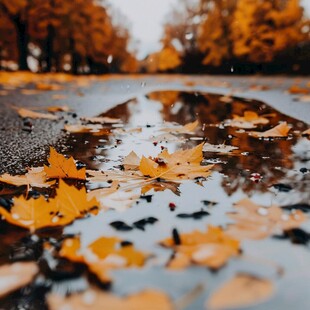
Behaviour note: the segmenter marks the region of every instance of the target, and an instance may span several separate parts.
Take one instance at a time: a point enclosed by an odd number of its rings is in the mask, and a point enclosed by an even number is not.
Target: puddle
[[[64,233],[81,234],[82,244],[87,244],[102,236],[118,236],[124,240],[133,241],[137,248],[155,255],[142,270],[114,271],[113,276],[114,280],[112,291],[121,294],[128,294],[147,287],[160,288],[176,299],[180,298],[198,284],[204,283],[207,290],[187,309],[202,309],[203,302],[210,292],[226,279],[237,272],[251,272],[258,275],[267,276],[276,281],[279,287],[278,292],[266,306],[279,308],[286,304],[289,293],[291,303],[302,295],[305,306],[310,300],[301,283],[309,283],[309,274],[303,272],[307,260],[310,256],[305,247],[293,245],[287,240],[278,240],[270,238],[262,241],[247,241],[242,244],[243,252],[257,259],[255,263],[250,260],[232,260],[217,273],[213,273],[204,268],[194,267],[178,272],[171,272],[163,268],[172,253],[158,246],[158,242],[171,235],[173,227],[182,233],[198,229],[204,230],[207,224],[224,225],[230,222],[225,212],[231,211],[233,203],[248,196],[257,203],[269,206],[273,204],[286,205],[309,202],[309,178],[310,141],[298,133],[308,129],[306,124],[284,115],[261,102],[236,98],[229,102],[220,95],[172,91],[165,91],[152,93],[133,99],[110,110],[102,115],[123,120],[121,125],[112,125],[111,129],[119,128],[119,134],[107,135],[83,134],[71,134],[67,142],[67,154],[85,163],[88,169],[109,169],[120,165],[124,157],[133,150],[140,156],[155,156],[160,153],[163,147],[167,147],[170,153],[178,149],[194,147],[200,143],[223,144],[239,147],[238,151],[230,155],[208,152],[204,152],[204,164],[215,163],[215,168],[208,180],[198,184],[194,182],[182,182],[178,185],[170,184],[175,191],[149,192],[152,202],[142,199],[131,208],[121,213],[110,210],[95,217],[77,221],[64,229]],[[287,139],[273,139],[261,140],[251,137],[245,132],[236,128],[220,125],[227,119],[231,119],[234,114],[241,115],[248,110],[255,111],[260,114],[272,114],[270,124],[253,129],[258,131],[274,127],[280,121],[284,121],[293,126],[294,130]],[[183,125],[197,120],[201,125],[195,135],[183,135],[186,139],[168,142],[156,140],[161,128],[172,122]],[[149,225],[145,226],[145,230],[118,231],[109,224],[116,221],[122,221],[129,225],[148,216],[159,220]],[[68,280],[64,277],[61,281],[47,280],[46,289],[75,291],[79,289],[81,280]],[[2,241],[1,261],[6,261],[14,246],[25,233],[12,232],[11,236]],[[21,291],[3,301],[9,308],[25,299],[25,292]],[[176,216],[180,214],[187,214],[201,211],[207,212],[210,214],[197,219]],[[300,276],[300,284],[293,289],[284,284],[287,280]],[[28,296],[32,302],[39,302],[37,292],[32,286],[28,291]],[[284,267],[284,275],[280,280],[272,264]],[[54,238],[59,239],[63,232],[59,231]],[[302,227],[309,231],[309,222]],[[250,308],[264,309],[265,305]],[[95,187],[104,186],[96,183]],[[139,132],[135,128],[142,128]]]

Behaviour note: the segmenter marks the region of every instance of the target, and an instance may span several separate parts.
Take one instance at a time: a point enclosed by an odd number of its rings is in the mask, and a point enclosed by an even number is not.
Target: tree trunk
[[[46,42],[46,66],[45,70],[48,72],[52,72],[54,54],[53,45],[54,41],[54,37],[55,33],[54,28],[52,25],[49,25],[48,28],[48,34]]]
[[[27,61],[28,53],[28,46],[29,40],[26,27],[26,24],[19,21],[15,21],[16,28],[18,49],[19,55],[18,60],[19,70],[25,71],[26,70],[28,71],[29,69]]]

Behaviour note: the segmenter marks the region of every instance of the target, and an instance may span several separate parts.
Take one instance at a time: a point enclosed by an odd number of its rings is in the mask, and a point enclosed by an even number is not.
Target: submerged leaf
[[[273,283],[270,280],[261,278],[247,274],[238,274],[222,286],[216,291],[212,294],[210,298],[205,305],[206,309],[239,309],[245,307],[253,306],[264,301],[268,300],[274,294],[275,290]]]
[[[143,309],[152,310],[170,310],[174,309],[172,302],[166,294],[155,290],[145,290],[125,297],[121,297],[96,289],[90,289],[85,292],[71,295],[67,297],[64,297],[53,294],[48,296],[48,304],[50,310],[68,309],[83,310],[91,309],[94,310],[108,309],[115,310],[145,310]]]

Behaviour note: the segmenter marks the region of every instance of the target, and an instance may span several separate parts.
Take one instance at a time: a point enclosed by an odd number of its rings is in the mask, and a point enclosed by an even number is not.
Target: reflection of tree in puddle
[[[206,152],[204,156],[206,160],[213,160],[217,158],[226,163],[217,165],[216,169],[224,175],[222,184],[227,194],[231,195],[238,190],[251,194],[255,192],[266,192],[275,183],[284,182],[288,175],[288,171],[294,168],[302,159],[298,156],[293,156],[292,148],[299,140],[294,136],[288,139],[268,140],[261,140],[250,137],[247,133],[236,128],[219,125],[226,119],[230,119],[235,115],[241,115],[248,110],[255,111],[259,114],[272,115],[269,125],[260,125],[254,130],[263,131],[277,125],[279,121],[286,121],[296,129],[302,131],[306,129],[307,125],[280,113],[260,102],[252,100],[243,100],[239,98],[232,98],[223,102],[220,95],[173,91],[152,92],[145,97],[129,101],[114,108],[102,115],[122,119],[124,126],[132,127],[158,124],[164,122],[175,122],[181,124],[192,122],[198,119],[204,129],[197,132],[198,136],[205,138],[211,144],[227,144],[239,147],[238,153],[230,155],[224,155]],[[108,136],[98,137],[87,135],[87,143],[84,147],[81,142],[85,140],[85,135],[75,135],[76,142],[71,144],[79,145],[78,154],[73,155],[82,160],[91,168],[100,168],[100,164],[93,161],[94,156],[101,157],[102,161],[115,155],[117,151],[110,151],[117,143],[115,137]],[[133,149],[138,142],[132,137],[132,136],[122,138],[121,144]],[[258,173],[263,178],[255,180],[251,179],[251,173]],[[304,190],[305,182],[298,182],[295,189]],[[197,144],[197,141],[189,140],[185,145],[191,147]],[[103,139],[108,141],[102,144]],[[290,178],[289,182],[295,182]]]

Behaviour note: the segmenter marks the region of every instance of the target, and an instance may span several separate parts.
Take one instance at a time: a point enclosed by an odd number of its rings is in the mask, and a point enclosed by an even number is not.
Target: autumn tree
[[[239,0],[234,15],[231,31],[231,38],[233,46],[233,53],[235,57],[255,63],[267,63],[273,61],[276,55],[285,49],[295,45],[303,40],[303,35],[301,30],[302,10],[298,0],[275,1],[269,0]]]

